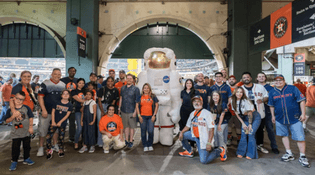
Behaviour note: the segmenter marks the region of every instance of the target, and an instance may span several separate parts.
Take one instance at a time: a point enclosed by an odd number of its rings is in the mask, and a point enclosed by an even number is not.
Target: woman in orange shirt
[[[152,148],[153,143],[154,123],[156,119],[156,115],[158,110],[158,102],[159,102],[157,98],[152,92],[152,90],[150,84],[146,83],[143,86],[141,96],[137,99],[136,108],[136,109],[140,123],[141,131],[141,135],[142,143],[144,147],[144,151],[153,151],[153,146]],[[148,136],[147,138],[147,134],[148,132]]]

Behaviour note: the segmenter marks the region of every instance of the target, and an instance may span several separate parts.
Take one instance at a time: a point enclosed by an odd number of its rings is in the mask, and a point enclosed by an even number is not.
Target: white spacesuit
[[[139,81],[137,85],[141,93],[143,84],[148,83],[152,86],[152,92],[156,95],[159,101],[159,107],[154,128],[154,144],[159,142],[163,145],[171,146],[173,143],[173,130],[175,125],[180,119],[180,112],[181,102],[180,93],[183,88],[179,82],[180,76],[178,72],[176,72],[176,58],[173,50],[166,48],[149,48],[144,54],[144,69],[138,76]]]

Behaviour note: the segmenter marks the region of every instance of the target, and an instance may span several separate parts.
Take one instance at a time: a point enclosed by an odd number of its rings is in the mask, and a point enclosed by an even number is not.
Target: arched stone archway
[[[165,22],[177,24],[191,31],[201,38],[207,46],[214,54],[214,58],[216,59],[219,69],[227,68],[225,59],[219,47],[215,44],[216,42],[212,35],[200,26],[191,21],[175,16],[155,15],[157,16],[152,16],[145,18],[140,19],[129,25],[128,25],[118,32],[114,34],[114,36],[106,46],[101,55],[100,51],[100,59],[98,73],[105,74],[108,61],[111,57],[111,55],[115,50],[119,43],[130,34],[138,29],[147,25],[148,24],[160,22],[159,23]]]
[[[10,24],[14,22],[15,23],[22,23],[27,22],[38,25],[40,27],[49,33],[56,41],[62,51],[65,59],[66,57],[66,52],[65,48],[66,44],[64,39],[56,32],[46,25],[41,22],[38,21],[31,18],[26,17],[18,15],[0,15],[1,25],[5,25]]]

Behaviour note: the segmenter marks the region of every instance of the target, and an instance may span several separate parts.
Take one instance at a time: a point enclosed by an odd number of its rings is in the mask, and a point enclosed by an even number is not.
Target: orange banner
[[[292,43],[292,3],[289,3],[289,4],[276,11],[269,16],[271,16],[270,21],[270,49],[275,48],[286,45]]]
[[[86,38],[86,31],[79,27],[77,27],[77,34],[82,36],[82,37]]]

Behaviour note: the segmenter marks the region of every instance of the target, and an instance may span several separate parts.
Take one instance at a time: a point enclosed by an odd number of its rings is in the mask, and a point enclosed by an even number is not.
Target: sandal
[[[243,156],[241,155],[237,155],[238,158],[243,158]]]
[[[79,147],[78,143],[75,143],[74,145],[74,149],[77,150],[79,149]]]
[[[251,160],[251,158],[247,156],[246,155],[246,159]]]

